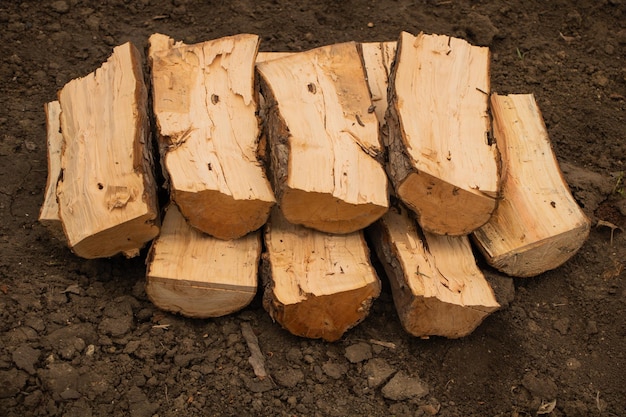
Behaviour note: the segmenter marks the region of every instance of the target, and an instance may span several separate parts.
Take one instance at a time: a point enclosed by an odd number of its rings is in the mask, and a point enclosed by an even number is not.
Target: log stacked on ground
[[[390,133],[388,173],[401,200],[417,213],[420,225],[430,232],[445,235],[465,235],[486,223],[495,208],[499,189],[499,180],[496,148],[488,140],[490,125],[488,110],[489,78],[489,49],[472,46],[463,40],[446,36],[421,34],[416,37],[402,32],[397,46],[398,50],[390,79],[388,124]]]
[[[588,236],[590,223],[572,196],[558,166],[541,113],[532,95],[526,94],[502,96],[495,94],[491,96],[491,105],[495,140],[502,156],[502,198],[490,221],[474,233],[475,239],[488,262],[496,268],[512,276],[526,277],[536,275],[559,266],[569,259],[582,245]]]
[[[262,93],[266,102],[267,129],[274,189],[282,211],[289,222],[332,233],[348,233],[364,228],[380,217],[388,208],[387,179],[381,163],[382,149],[378,134],[378,123],[372,111],[370,97],[363,67],[356,43],[352,42],[319,48],[257,63],[257,68],[260,75]]]
[[[477,266],[467,236],[458,237],[437,235],[421,231],[415,221],[409,215],[407,209],[399,205],[391,208],[370,230],[372,242],[390,280],[395,306],[403,326],[408,333],[416,336],[425,337],[434,335],[456,338],[469,334],[490,314],[499,308],[492,289]]]
[[[256,294],[258,266],[261,252],[260,231],[253,232],[239,239],[225,241],[200,232],[188,225],[175,204],[168,207],[165,215],[160,236],[153,242],[147,262],[146,292],[151,301],[159,308],[191,317],[201,318],[222,316],[237,311],[250,303]]]
[[[270,316],[293,334],[310,338],[322,338],[329,341],[337,340],[349,329],[367,317],[371,303],[380,294],[380,282],[370,262],[368,248],[362,231],[339,235],[321,232],[288,222],[277,208],[273,210],[265,231],[265,244],[268,252],[263,255],[262,277],[264,282],[263,304]]]
[[[265,222],[275,201],[271,186],[257,157],[257,148],[260,130],[257,116],[257,95],[254,85],[254,67],[258,46],[258,36],[243,34],[192,45],[174,41],[165,35],[155,34],[150,37],[150,55],[154,99],[153,103],[159,137],[162,160],[168,178],[171,198],[179,207],[183,215],[193,227],[220,239],[235,239],[261,227]]]
[[[141,56],[130,42],[115,48],[111,57],[99,69],[85,77],[73,80],[66,84],[59,93],[61,112],[60,120],[63,137],[63,150],[61,160],[61,177],[57,185],[59,213],[69,245],[77,255],[87,258],[109,257],[121,252],[129,256],[137,255],[140,248],[159,233],[159,219],[147,114],[147,91],[143,80]]]
[[[389,77],[396,53],[397,46],[397,42],[375,42],[371,43],[361,43],[361,51],[366,72],[368,85],[370,90],[372,103],[374,107],[374,111],[381,126],[385,125],[385,117],[388,105],[387,91],[388,87]]]

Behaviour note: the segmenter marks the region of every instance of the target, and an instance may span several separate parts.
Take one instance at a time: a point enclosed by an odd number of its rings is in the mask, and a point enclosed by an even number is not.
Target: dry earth
[[[295,1],[107,0],[0,1],[0,89],[2,100],[0,120],[0,416],[233,416],[237,415],[290,416],[537,416],[625,416],[626,326],[626,205],[624,175],[626,160],[626,4],[625,0],[489,1],[469,0]],[[500,93],[534,93],[542,110],[556,154],[574,194],[594,224],[589,240],[575,257],[560,268],[531,279],[506,279],[485,268],[500,284],[500,295],[509,305],[486,320],[471,336],[458,340],[412,338],[401,329],[387,286],[365,321],[334,344],[292,337],[269,319],[258,298],[247,309],[231,316],[212,320],[192,320],[160,312],[147,301],[143,288],[145,269],[142,259],[80,260],[36,222],[46,180],[44,103],[55,99],[57,91],[70,79],[88,74],[106,60],[114,46],[130,40],[143,50],[151,33],[160,32],[191,43],[243,32],[260,34],[264,51],[297,51],[335,42],[395,40],[401,30],[454,35],[492,49],[492,89]],[[240,330],[246,322],[255,331],[272,379],[256,380],[248,359],[250,353]],[[623,230],[599,225],[598,219],[612,223]]]

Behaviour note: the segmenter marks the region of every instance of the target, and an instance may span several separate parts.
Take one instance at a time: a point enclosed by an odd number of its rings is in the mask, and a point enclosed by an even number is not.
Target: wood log
[[[490,314],[500,308],[494,293],[476,264],[467,236],[446,236],[423,232],[405,208],[399,205],[391,208],[375,225],[368,229],[376,252],[383,265],[390,283],[395,306],[402,325],[407,332],[415,336],[426,337],[435,335],[450,338],[459,338],[469,334]]]
[[[128,256],[136,256],[143,245],[159,233],[159,213],[147,113],[147,92],[143,77],[141,55],[131,43],[115,47],[111,57],[99,69],[85,77],[73,80],[66,84],[59,93],[61,130],[63,135],[63,149],[61,161],[62,174],[56,188],[60,215],[69,246],[76,254],[85,258],[109,257],[121,252]]]
[[[495,94],[490,98],[493,117],[494,136],[502,156],[502,198],[490,221],[474,233],[474,237],[489,264],[511,276],[530,277],[558,267],[568,260],[583,244],[589,234],[590,222],[573,198],[558,166],[542,116],[533,95],[525,94],[503,96]]]
[[[377,219],[388,209],[387,179],[381,162],[382,148],[379,138],[376,116],[372,113],[370,96],[360,55],[356,43],[351,42],[323,47],[257,63],[262,92],[267,108],[266,134],[269,145],[273,184],[280,207],[289,222],[332,233],[349,233],[363,228]]]
[[[258,280],[257,276],[261,250],[260,231],[252,232],[239,239],[226,241],[212,237],[193,228],[187,223],[176,205],[170,204],[164,217],[161,233],[153,243],[147,258],[146,293],[155,306],[164,310],[195,318],[203,318],[223,316],[237,311],[248,305],[256,294]]]
[[[374,107],[374,111],[381,127],[386,124],[385,117],[388,105],[387,93],[388,87],[389,77],[394,59],[395,59],[397,44],[396,42],[373,42],[371,43],[362,43],[361,46],[363,61],[367,76],[367,80],[371,95],[372,103]]]
[[[388,123],[390,131],[387,170],[399,198],[417,214],[420,225],[426,230],[436,234],[459,235],[467,234],[486,223],[495,209],[499,188],[498,157],[495,145],[489,143],[490,122],[488,113],[489,75],[489,49],[472,46],[463,40],[446,36],[420,34],[416,37],[405,32],[400,35],[394,67],[390,78]]]
[[[346,331],[359,323],[367,316],[371,303],[380,293],[380,282],[370,262],[368,249],[362,231],[339,235],[327,233],[288,223],[278,208],[274,208],[265,230],[265,243],[267,252],[263,254],[262,275],[264,286],[263,305],[272,318],[293,334],[310,338],[322,338],[328,341],[338,340]]]
[[[56,195],[57,185],[61,172],[61,157],[63,141],[63,137],[60,128],[60,115],[61,109],[58,100],[43,104],[46,117],[47,141],[47,161],[48,171],[44,199],[38,219],[41,224],[48,229],[52,236],[60,240],[65,241],[62,224],[59,215],[59,208]]]
[[[254,65],[259,42],[258,36],[242,34],[192,45],[176,42],[164,35],[155,34],[150,37],[149,57],[151,62],[154,99],[153,103],[164,170],[168,178],[171,198],[179,207],[183,215],[193,227],[220,239],[235,239],[261,227],[267,219],[275,200],[269,181],[257,156],[257,148],[260,130],[257,116],[257,93],[254,82]]]

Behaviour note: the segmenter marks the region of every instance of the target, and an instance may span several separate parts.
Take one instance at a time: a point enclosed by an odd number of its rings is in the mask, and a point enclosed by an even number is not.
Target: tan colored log
[[[348,233],[361,229],[376,220],[388,209],[387,179],[381,163],[382,149],[378,134],[378,123],[370,108],[371,102],[360,55],[355,42],[327,46],[262,62],[257,64],[266,105],[266,129],[269,146],[274,188],[282,211],[289,222],[332,233]]]
[[[496,146],[489,143],[490,122],[488,113],[489,75],[489,49],[472,46],[463,40],[446,36],[421,34],[416,36],[403,32],[400,37],[395,64],[390,79],[390,108],[388,124],[390,129],[389,160],[387,169],[397,194],[418,216],[419,223],[424,229],[437,234],[460,235],[467,234],[486,223],[495,208],[499,189],[499,178]]]
[[[490,265],[512,276],[526,277],[533,276],[558,267],[576,253],[589,235],[590,222],[573,198],[558,166],[542,116],[533,95],[525,94],[503,96],[495,94],[491,96],[491,107],[493,115],[494,136],[502,156],[502,198],[491,220],[473,234]]]
[[[150,300],[161,309],[194,318],[203,318],[223,316],[237,311],[248,305],[256,295],[258,267],[261,253],[260,231],[253,232],[239,239],[226,241],[212,237],[191,227],[180,213],[176,205],[170,204],[165,215],[160,236],[154,241],[147,259],[146,292]]]
[[[192,45],[174,41],[165,35],[155,34],[150,37],[149,57],[151,62],[155,112],[163,166],[169,179],[170,194],[191,226],[220,239],[235,239],[261,227],[265,222],[275,201],[271,186],[257,157],[257,147],[260,131],[257,116],[257,93],[254,87],[254,65],[259,41],[256,35],[242,34]]]
[[[264,284],[263,304],[271,317],[293,334],[310,338],[322,338],[328,341],[338,340],[346,331],[359,323],[367,316],[372,302],[380,294],[380,282],[369,260],[369,252],[362,231],[339,235],[326,233],[288,223],[279,210],[274,208],[265,230],[266,252],[263,256],[262,276]]]
[[[458,237],[437,235],[426,232],[421,232],[416,222],[409,216],[406,208],[393,207],[369,230],[377,254],[383,265],[390,282],[394,301],[401,322],[406,331],[414,336],[425,337],[436,335],[451,338],[459,338],[469,334],[490,314],[500,308],[493,291],[476,265],[467,235]]]
[[[61,109],[58,101],[53,101],[43,105],[46,116],[47,136],[47,154],[48,168],[47,181],[45,190],[44,201],[41,207],[38,221],[47,228],[54,237],[60,240],[65,241],[62,224],[59,215],[59,208],[56,195],[57,184],[61,171],[61,157],[63,141],[63,137],[60,130],[60,115]]]
[[[109,257],[121,252],[128,256],[136,256],[143,245],[159,233],[159,218],[152,158],[147,111],[147,93],[143,77],[141,56],[133,44],[127,43],[115,48],[111,57],[99,69],[83,78],[73,80],[66,84],[59,93],[61,112],[61,126],[64,142],[61,162],[62,176],[57,185],[59,212],[69,246],[78,255],[85,258]]]
[[[371,95],[372,103],[374,107],[374,111],[381,126],[385,124],[385,116],[388,105],[387,93],[389,77],[396,52],[397,42],[373,42],[371,43],[362,43],[361,48],[364,64],[367,76],[367,80]]]

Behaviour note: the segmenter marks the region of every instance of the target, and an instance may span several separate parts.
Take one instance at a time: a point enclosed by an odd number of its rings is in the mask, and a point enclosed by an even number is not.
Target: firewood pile
[[[396,41],[376,43],[340,43],[302,52],[259,52],[259,36],[243,34],[187,45],[160,34],[150,36],[146,64],[130,42],[116,47],[105,64],[87,76],[70,81],[58,92],[58,100],[47,103],[48,181],[39,220],[80,258],[135,257],[148,243],[146,293],[158,308],[190,317],[207,318],[230,314],[250,304],[262,282],[263,305],[272,318],[294,335],[335,341],[365,318],[382,285],[370,258],[373,251],[383,265],[401,323],[408,333],[421,337],[435,335],[455,338],[467,335],[500,306],[474,257],[473,244],[489,265],[512,277],[531,277],[560,266],[582,247],[591,225],[570,194],[552,150],[544,121],[532,94],[499,95],[490,91],[489,50],[450,36],[402,33]],[[159,207],[158,186],[168,189],[169,203]]]

